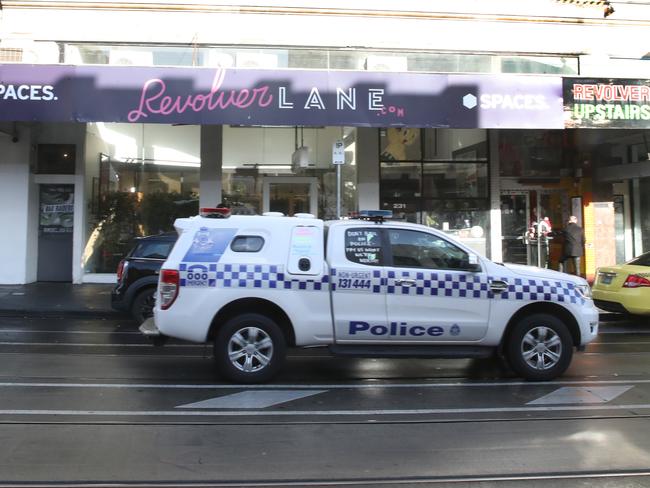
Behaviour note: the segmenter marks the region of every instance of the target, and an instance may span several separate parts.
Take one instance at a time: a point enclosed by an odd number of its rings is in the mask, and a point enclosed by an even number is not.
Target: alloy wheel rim
[[[268,366],[271,361],[273,353],[273,341],[267,332],[257,327],[245,327],[240,329],[232,335],[228,343],[228,356],[231,363],[237,370],[247,373],[253,373],[261,370]]]
[[[141,312],[144,319],[148,318],[153,316],[153,311],[155,304],[155,297],[152,293],[152,295],[148,297],[144,300],[141,308]]]
[[[548,370],[556,366],[560,361],[562,354],[562,343],[558,334],[551,328],[544,326],[538,326],[533,328],[524,335],[521,345],[521,353],[524,360],[528,366],[536,370],[543,371]]]

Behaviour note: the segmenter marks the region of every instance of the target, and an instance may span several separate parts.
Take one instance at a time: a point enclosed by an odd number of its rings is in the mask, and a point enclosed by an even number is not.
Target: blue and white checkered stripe
[[[208,264],[197,267],[197,263],[183,263],[179,265],[180,277],[180,286],[185,287],[247,288],[262,289],[272,289],[318,291],[329,290],[329,277],[325,275],[317,279],[305,277],[289,277],[284,271],[284,267],[280,265],[225,264]],[[205,272],[200,276],[207,275],[206,279],[198,282],[194,279],[197,271],[202,271],[205,267]]]
[[[489,288],[488,281],[479,275],[467,273],[457,273],[406,271],[392,271],[384,272],[385,278],[380,270],[372,270],[371,287],[365,293],[376,293],[421,296],[463,297],[476,298],[489,298]],[[332,290],[337,291],[337,278],[338,273],[336,269],[332,269]],[[414,280],[416,285],[402,286],[397,283],[402,279]],[[338,291],[351,291],[358,292],[358,290],[343,289],[339,287]]]
[[[471,273],[422,272],[416,270],[394,271],[388,271],[383,278],[381,270],[372,270],[371,288],[363,291],[367,293],[378,293],[417,296],[434,296],[460,298],[475,298],[530,301],[549,301],[575,303],[584,303],[584,299],[578,292],[574,284],[560,281],[541,280],[507,277],[488,277]],[[490,283],[493,279],[508,283],[508,287],[503,293],[493,293],[490,289]],[[332,268],[332,291],[347,292],[358,292],[358,290],[352,290],[337,288],[337,270]],[[397,282],[402,279],[415,280],[415,286],[400,286]]]
[[[530,301],[546,301],[565,302],[575,304],[584,304],[585,300],[579,293],[574,283],[548,280],[539,280],[519,278],[495,278],[501,281],[508,283],[508,289],[499,294],[494,294],[494,298]]]
[[[408,271],[390,271],[382,273],[378,268],[369,272],[370,287],[362,290],[356,289],[352,290],[337,288],[337,278],[340,272],[333,268],[331,272],[331,291],[344,292],[348,291],[416,296],[433,296],[463,298],[485,298],[507,300],[565,302],[575,304],[582,304],[586,301],[578,292],[573,283],[557,281],[506,277],[488,277],[471,273],[456,273]],[[326,275],[316,279],[303,276],[291,277],[286,274],[283,265],[195,263],[183,263],[179,265],[181,287],[203,287],[322,291],[328,291],[330,286],[330,278]],[[501,293],[492,293],[489,284],[493,279],[508,283],[507,289]],[[415,281],[415,286],[401,286],[397,283],[401,278]]]

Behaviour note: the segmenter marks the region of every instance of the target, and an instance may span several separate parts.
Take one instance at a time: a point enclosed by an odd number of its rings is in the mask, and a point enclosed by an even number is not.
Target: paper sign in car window
[[[313,226],[298,226],[293,228],[291,237],[289,253],[288,270],[290,274],[296,274],[317,275],[322,273],[323,262],[324,244],[320,228]],[[300,264],[301,260],[309,260],[309,266],[305,266],[301,269]]]
[[[379,265],[381,262],[381,238],[379,232],[373,230],[361,229],[351,229],[346,231],[345,246],[345,250],[347,259],[353,262],[366,265]]]
[[[192,244],[182,261],[189,262],[209,262],[214,263],[218,262],[235,235],[237,229],[212,229],[205,227],[201,227],[194,235]]]

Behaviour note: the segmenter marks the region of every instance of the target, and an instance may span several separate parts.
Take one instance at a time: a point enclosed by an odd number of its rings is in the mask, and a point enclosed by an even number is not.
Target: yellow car
[[[592,293],[595,305],[599,308],[608,311],[644,315],[650,315],[650,251],[620,266],[602,267],[597,269],[595,282],[592,289]]]

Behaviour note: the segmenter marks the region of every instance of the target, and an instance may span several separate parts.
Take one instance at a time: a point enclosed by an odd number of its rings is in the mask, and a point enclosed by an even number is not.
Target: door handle
[[[505,291],[507,291],[509,286],[507,282],[500,280],[491,280],[489,286],[490,286],[490,290],[495,293],[501,293]]]
[[[412,279],[399,279],[395,280],[395,285],[398,286],[414,286],[416,285],[416,281]]]

